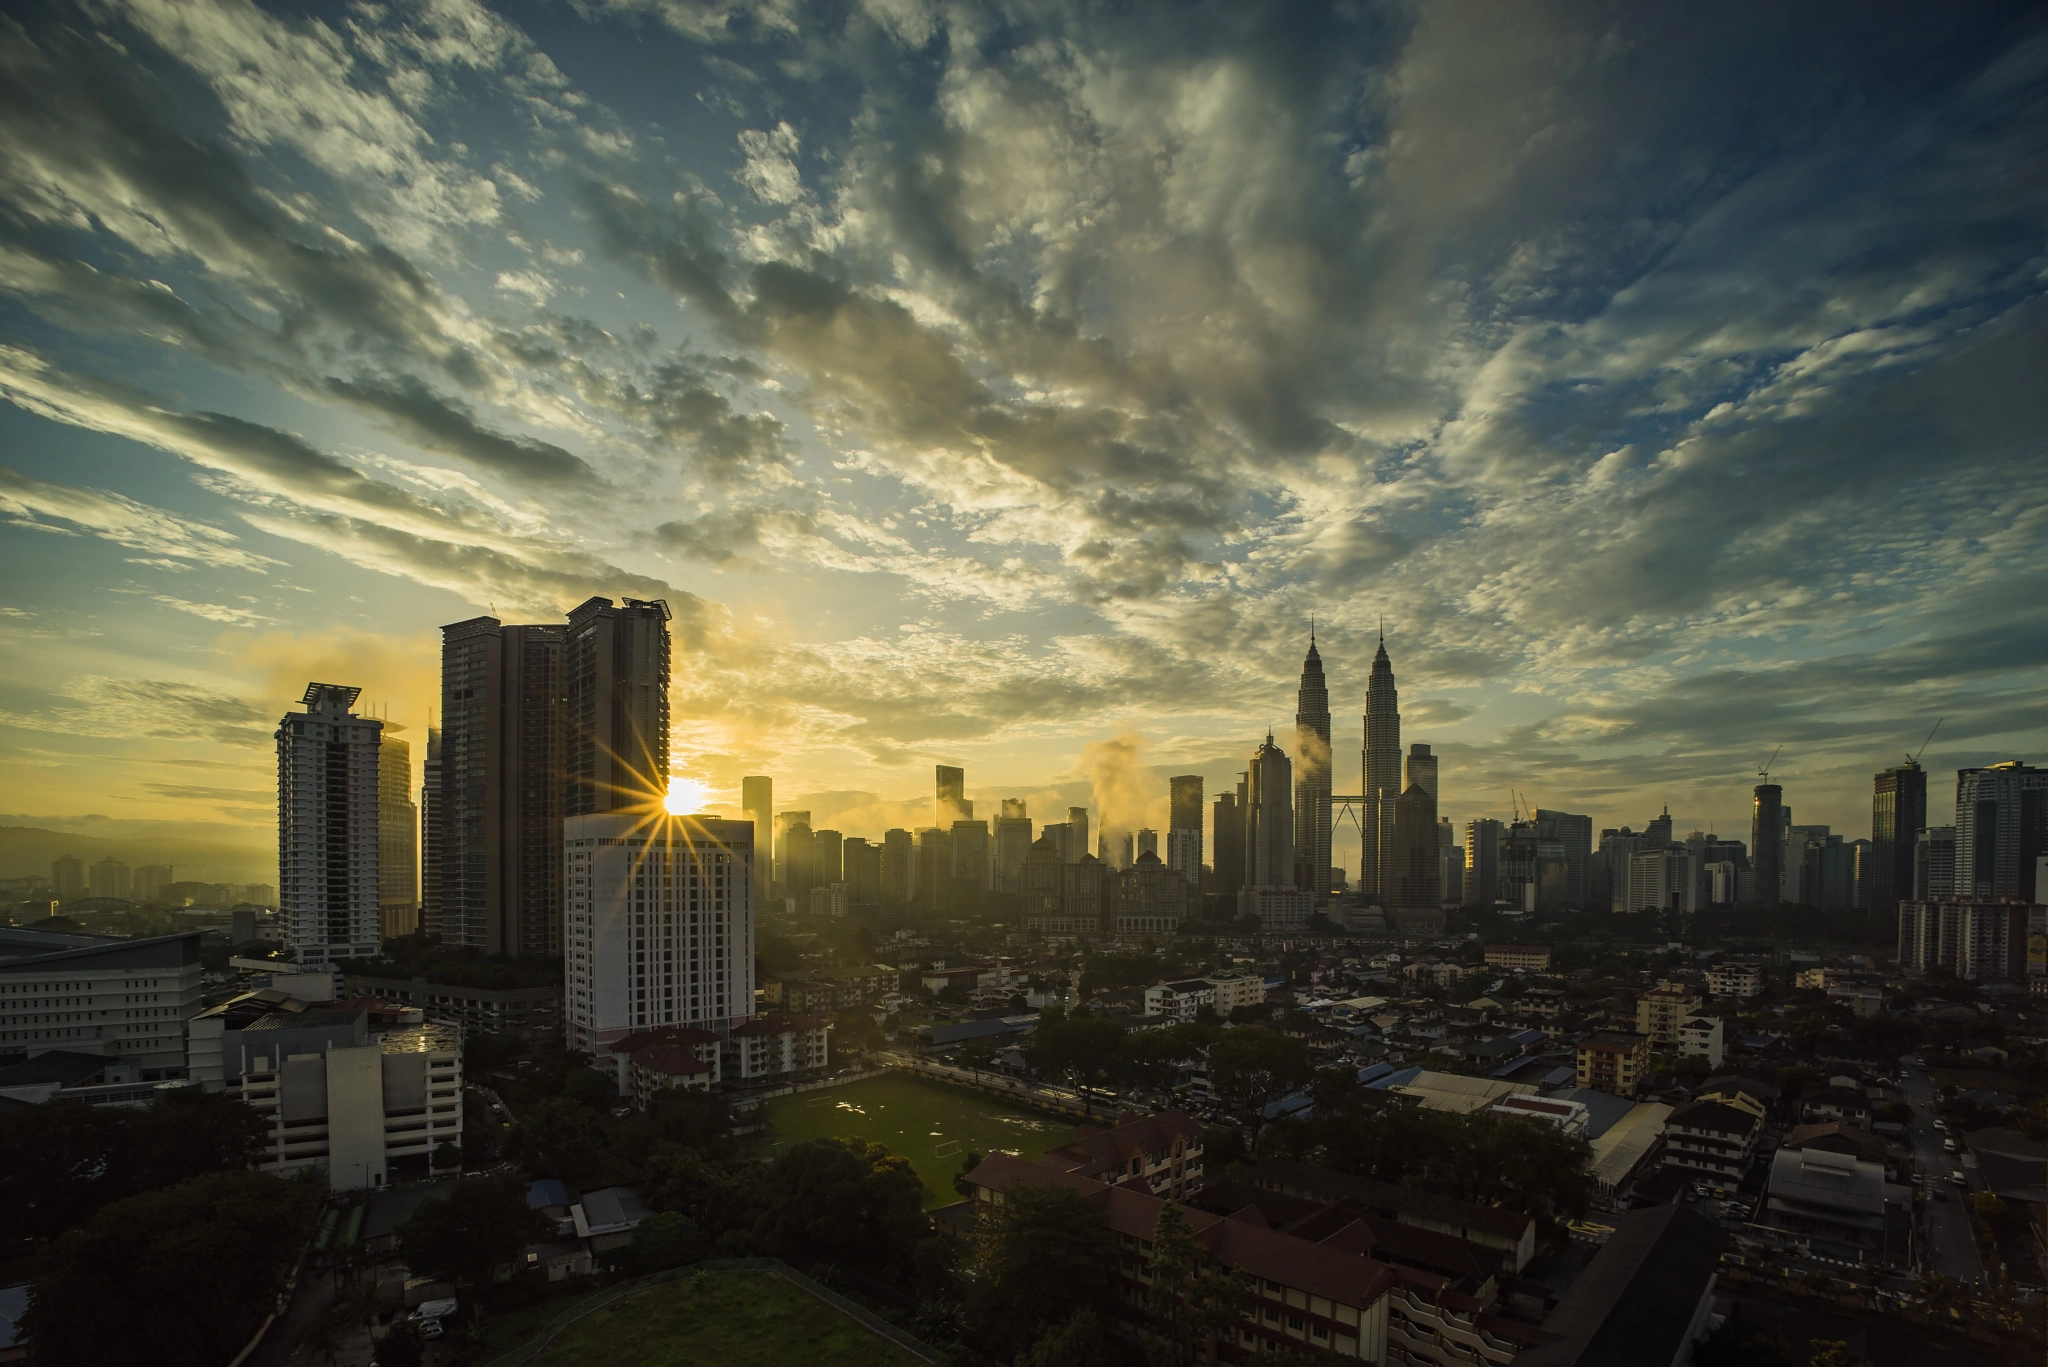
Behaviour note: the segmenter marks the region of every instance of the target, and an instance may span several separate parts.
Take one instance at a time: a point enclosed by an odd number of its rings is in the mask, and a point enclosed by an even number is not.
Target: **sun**
[[[666,812],[671,815],[688,815],[702,810],[709,793],[707,786],[700,781],[680,776],[671,776],[664,804]]]

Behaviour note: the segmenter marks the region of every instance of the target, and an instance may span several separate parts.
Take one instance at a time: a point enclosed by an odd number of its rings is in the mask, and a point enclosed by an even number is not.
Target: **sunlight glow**
[[[679,776],[671,776],[664,804],[666,812],[671,815],[687,815],[701,810],[708,796],[708,787],[697,780]]]

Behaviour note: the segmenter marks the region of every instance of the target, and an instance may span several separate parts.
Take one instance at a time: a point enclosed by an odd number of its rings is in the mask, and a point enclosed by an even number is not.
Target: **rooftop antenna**
[[[1909,756],[1909,762],[1917,767],[1920,755],[1924,753],[1945,718],[1938,718],[1933,728],[1931,728],[1919,751]]]
[[[1758,772],[1762,784],[1769,784],[1769,771],[1771,766],[1782,751],[1782,743],[1773,752],[1772,756]]]

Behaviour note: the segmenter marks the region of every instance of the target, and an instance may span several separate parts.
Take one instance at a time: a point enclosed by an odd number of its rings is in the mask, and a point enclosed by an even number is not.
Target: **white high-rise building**
[[[279,920],[287,953],[301,964],[322,965],[338,959],[375,957],[381,948],[379,853],[379,755],[383,722],[351,712],[360,688],[310,682],[302,698],[306,712],[285,714],[275,734],[279,780]]]
[[[628,1034],[659,1026],[696,1026],[724,1034],[754,1013],[754,827],[751,821],[645,813],[611,812],[567,817],[565,824],[566,943],[564,1019],[569,1049],[594,1054]]]

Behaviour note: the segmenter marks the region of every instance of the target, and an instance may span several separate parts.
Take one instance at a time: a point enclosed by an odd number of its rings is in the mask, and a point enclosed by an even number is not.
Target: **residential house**
[[[1681,1057],[1700,1057],[1706,1059],[1710,1068],[1718,1069],[1725,1061],[1724,1022],[1719,1016],[1691,1016],[1681,1025],[1678,1037],[1678,1052]]]
[[[1716,997],[1751,998],[1761,995],[1765,986],[1765,975],[1761,965],[1747,962],[1726,961],[1709,968],[1706,974],[1708,990]]]
[[[829,1023],[815,1017],[800,1015],[757,1016],[731,1029],[720,1071],[725,1079],[742,1083],[790,1079],[801,1075],[822,1072],[829,1064]]]
[[[1203,979],[1193,979],[1170,983],[1162,983],[1146,988],[1144,996],[1144,1013],[1147,1018],[1160,1017],[1177,1022],[1192,1022],[1203,1007],[1214,1009],[1216,991],[1213,984]]]
[[[1047,1151],[1039,1161],[1066,1171],[1111,1184],[1136,1182],[1155,1195],[1177,1201],[1203,1185],[1203,1129],[1193,1118],[1176,1109],[1153,1115],[1123,1114],[1107,1129],[1090,1126],[1077,1127],[1068,1143]]]
[[[1679,1043],[1679,1032],[1686,1020],[1697,1012],[1702,1003],[1697,993],[1688,985],[1662,980],[1656,988],[1642,994],[1636,1002],[1636,1032],[1648,1037],[1652,1045],[1662,1049],[1676,1049]]]
[[[627,1035],[607,1046],[620,1095],[644,1108],[650,1105],[658,1092],[668,1089],[710,1091],[721,1079],[721,1041],[714,1032],[690,1027],[663,1027]]]

